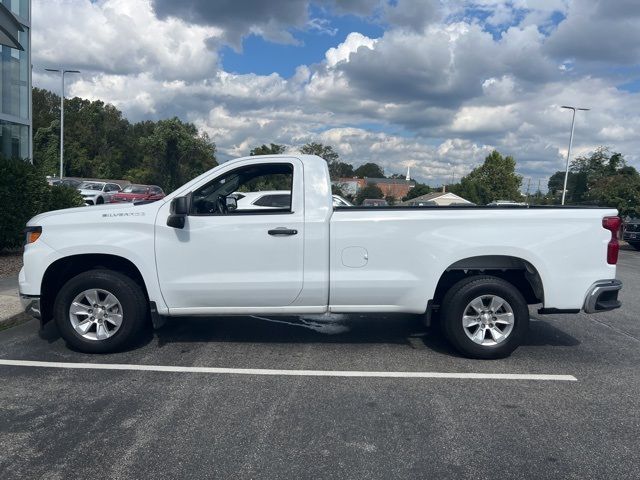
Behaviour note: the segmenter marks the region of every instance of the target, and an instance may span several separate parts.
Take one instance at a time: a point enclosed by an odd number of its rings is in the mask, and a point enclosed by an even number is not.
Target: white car
[[[266,209],[289,208],[291,201],[291,192],[287,190],[264,190],[266,191],[248,192],[234,192],[233,195],[237,200],[237,211],[260,209]]]
[[[332,196],[333,202],[333,206],[336,207],[350,207],[354,206],[353,204],[341,196],[334,194]]]
[[[286,190],[273,190],[269,191],[247,192],[235,192],[232,194],[237,200],[237,207],[238,211],[256,209],[271,209],[287,207],[290,205],[291,197],[290,191]],[[338,195],[333,194],[332,197],[334,207],[349,207],[354,205],[349,201]]]
[[[66,343],[85,352],[110,352],[133,343],[149,319],[158,327],[167,316],[348,314],[399,313],[422,315],[427,323],[436,314],[448,340],[460,353],[477,359],[508,356],[527,336],[530,305],[537,305],[539,314],[597,312],[618,308],[621,282],[616,279],[619,219],[612,208],[534,207],[407,207],[403,206],[334,208],[327,162],[316,156],[273,155],[243,158],[226,162],[190,181],[161,200],[146,204],[123,203],[54,211],[35,216],[27,223],[24,265],[19,275],[20,294],[26,310],[45,322],[54,319]],[[290,200],[271,207],[241,210],[233,193],[258,190],[261,185],[292,184]]]
[[[114,183],[91,181],[83,181],[77,188],[86,204],[89,205],[98,205],[110,202],[113,195],[119,192],[121,188],[118,184]]]

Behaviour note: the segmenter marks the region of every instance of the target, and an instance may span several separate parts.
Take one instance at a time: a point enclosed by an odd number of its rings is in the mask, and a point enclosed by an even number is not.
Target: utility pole
[[[589,108],[585,108],[569,106],[560,106],[564,109],[569,109],[573,111],[570,137],[569,146],[567,154],[564,184],[562,195],[562,199],[561,204],[564,205],[565,203],[565,198],[567,190],[567,185],[569,169],[569,161],[571,153],[572,144],[574,132],[576,110],[585,111],[591,110]]]
[[[46,71],[53,72],[61,72],[61,91],[60,96],[61,100],[60,109],[60,167],[59,178],[62,179],[64,171],[64,89],[65,73],[81,73],[77,70],[53,69],[47,68]]]

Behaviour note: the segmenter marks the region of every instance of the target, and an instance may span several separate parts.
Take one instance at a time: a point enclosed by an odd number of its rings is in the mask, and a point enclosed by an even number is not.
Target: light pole
[[[44,70],[51,72],[61,72],[61,89],[60,120],[61,123],[60,128],[60,171],[59,178],[62,179],[63,177],[64,151],[64,85],[65,73],[81,73],[77,70],[53,69],[47,68]]]
[[[572,143],[574,131],[576,110],[585,111],[591,110],[589,108],[585,108],[569,106],[560,106],[564,109],[569,109],[573,111],[571,127],[570,139],[568,151],[567,155],[564,182],[561,205],[564,205],[567,188],[568,175],[569,171],[569,161],[571,153]]]

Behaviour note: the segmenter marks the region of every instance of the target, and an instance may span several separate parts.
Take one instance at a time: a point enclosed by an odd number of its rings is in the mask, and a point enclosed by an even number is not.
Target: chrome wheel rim
[[[477,297],[468,303],[463,313],[462,321],[463,329],[468,337],[475,343],[484,346],[490,346],[499,344],[505,341],[512,332],[514,324],[514,318],[513,309],[507,301],[496,295],[487,294]]]
[[[77,295],[72,302],[69,309],[69,319],[74,330],[85,339],[96,341],[100,341],[105,340],[113,336],[121,327],[123,316],[123,312],[121,304],[115,295],[106,290],[100,289],[88,289]]]

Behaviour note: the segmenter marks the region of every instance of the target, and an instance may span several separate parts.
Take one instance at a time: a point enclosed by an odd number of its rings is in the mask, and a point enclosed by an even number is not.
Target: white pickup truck
[[[54,211],[36,216],[27,223],[24,266],[19,275],[20,294],[26,310],[44,322],[54,318],[62,337],[72,346],[88,353],[118,350],[133,341],[147,324],[160,325],[166,316],[265,315],[390,312],[423,315],[426,322],[437,319],[450,343],[463,354],[475,358],[495,358],[509,355],[527,335],[530,305],[539,305],[538,313],[590,313],[618,308],[621,284],[616,278],[619,219],[615,209],[527,207],[333,207],[327,162],[312,155],[253,156],[229,161],[201,175],[158,202],[108,205]],[[265,190],[290,191],[289,201],[276,208],[239,209],[237,193]]]

